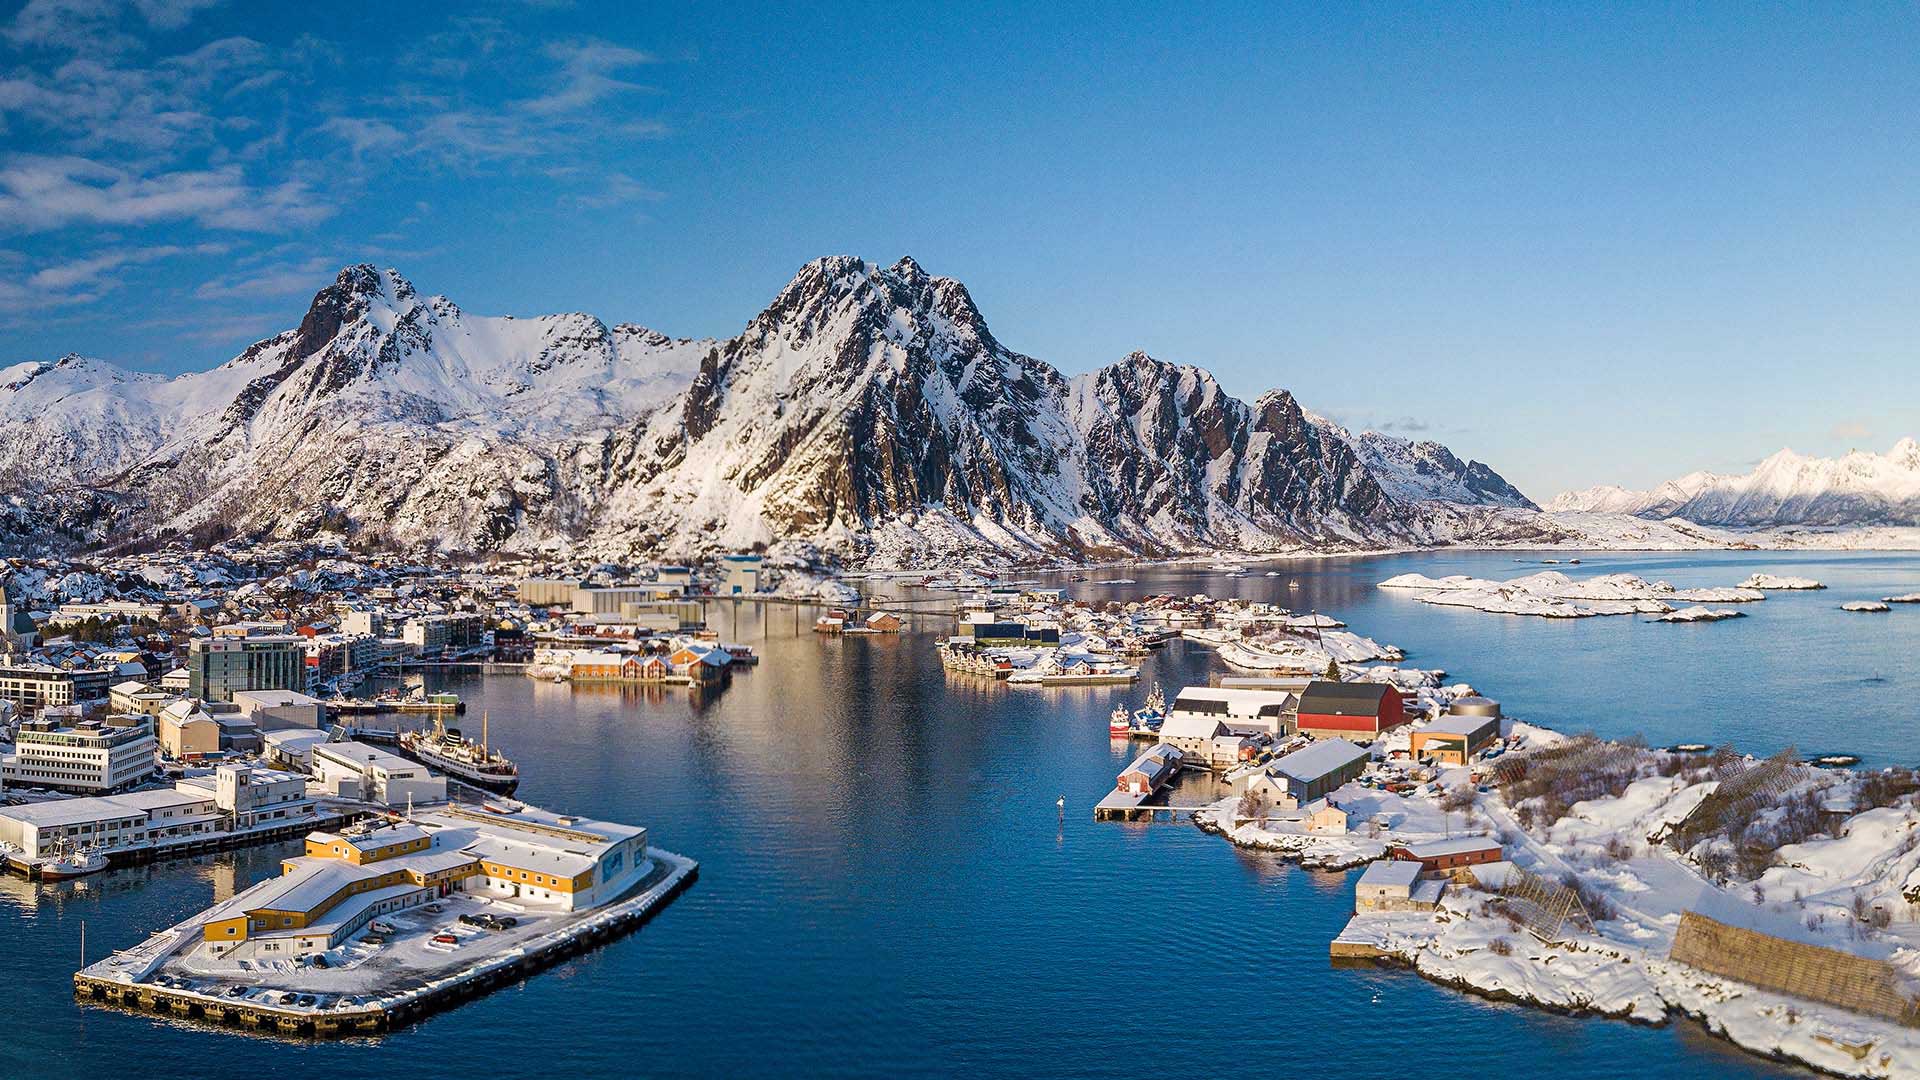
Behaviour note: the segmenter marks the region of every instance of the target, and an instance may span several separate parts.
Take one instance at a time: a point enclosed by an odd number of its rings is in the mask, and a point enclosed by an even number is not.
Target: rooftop
[[[1369,751],[1343,739],[1336,738],[1317,741],[1302,749],[1281,757],[1271,765],[1271,771],[1300,782],[1311,782],[1370,756]]]

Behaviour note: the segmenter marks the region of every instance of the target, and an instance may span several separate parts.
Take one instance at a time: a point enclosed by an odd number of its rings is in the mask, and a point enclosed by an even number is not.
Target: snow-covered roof
[[[1368,864],[1356,885],[1366,887],[1411,888],[1418,879],[1422,869],[1420,863],[1400,860],[1378,860]]]
[[[1307,747],[1284,756],[1273,763],[1271,770],[1292,780],[1304,783],[1315,781],[1357,761],[1365,760],[1369,755],[1369,751],[1343,739],[1335,738],[1315,742]]]

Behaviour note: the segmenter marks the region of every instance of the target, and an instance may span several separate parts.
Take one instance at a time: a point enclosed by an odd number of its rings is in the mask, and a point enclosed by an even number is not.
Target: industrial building
[[[288,689],[263,689],[257,690],[236,691],[231,698],[233,704],[262,731],[323,728],[327,722],[324,702],[305,693]]]
[[[1302,749],[1280,757],[1268,766],[1265,774],[1276,784],[1273,802],[1283,807],[1290,801],[1297,806],[1325,797],[1361,775],[1370,757],[1368,749],[1338,738],[1318,741]]]
[[[1444,873],[1471,866],[1500,862],[1504,857],[1503,847],[1497,838],[1485,834],[1391,845],[1387,851],[1390,858],[1419,864],[1423,871],[1431,873]]]
[[[1405,722],[1403,698],[1399,691],[1388,684],[1369,682],[1339,682],[1317,680],[1309,684],[1299,699],[1296,724],[1299,731],[1317,736],[1371,740],[1386,730]]]
[[[1294,693],[1279,689],[1190,686],[1179,691],[1169,709],[1169,719],[1185,715],[1208,717],[1220,721],[1230,730],[1239,734],[1263,734],[1276,737],[1289,733],[1294,710],[1298,700]]]
[[[645,828],[556,815],[529,807],[478,809],[447,807],[383,825],[309,834],[305,855],[284,860],[281,875],[241,892],[209,912],[202,929],[203,948],[216,957],[291,959],[334,948],[383,913],[421,905],[459,890],[505,898],[527,909],[567,912],[599,906],[624,894],[647,872]]]
[[[1437,763],[1460,766],[1466,764],[1472,756],[1499,740],[1501,723],[1499,716],[1449,715],[1441,717],[1430,724],[1411,733],[1410,748],[1412,757],[1417,760],[1430,759]]]

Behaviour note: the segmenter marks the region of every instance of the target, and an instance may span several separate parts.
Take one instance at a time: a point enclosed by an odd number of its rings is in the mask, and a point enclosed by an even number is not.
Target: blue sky
[[[1536,497],[1599,482],[1645,485],[1693,468],[1740,469],[1784,445],[1819,454],[1885,446],[1920,429],[1919,191],[1920,15],[1891,7],[1270,5],[979,4],[939,12],[879,5],[477,3],[430,10],[176,0],[36,0],[0,16],[0,364],[76,351],[162,372],[211,366],[297,319],[341,264],[375,260],[479,313],[585,310],[687,336],[733,334],[810,258],[844,252],[888,263],[904,254],[967,284],[1004,343],[1078,373],[1137,349],[1211,368],[1241,397],[1278,385],[1341,422],[1436,439],[1494,466]]]

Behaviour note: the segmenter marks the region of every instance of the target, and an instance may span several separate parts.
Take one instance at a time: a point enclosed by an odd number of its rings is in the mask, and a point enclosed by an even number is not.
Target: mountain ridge
[[[1546,504],[1547,512],[1617,512],[1650,519],[1681,518],[1700,524],[1746,528],[1801,525],[1831,527],[1920,525],[1920,441],[1906,436],[1884,454],[1855,450],[1834,458],[1801,455],[1787,448],[1772,454],[1746,473],[1728,475],[1697,470],[1642,492],[1610,484],[1561,494]]]
[[[1503,510],[1534,505],[1491,469],[1437,445],[1350,432],[1302,409],[1287,390],[1270,390],[1249,403],[1230,396],[1206,370],[1137,353],[1073,378],[998,341],[962,282],[928,274],[909,257],[885,267],[846,255],[810,261],[739,334],[727,339],[684,339],[579,312],[523,318],[470,315],[444,296],[423,296],[398,271],[356,263],[318,292],[297,326],[259,341],[219,367],[164,379],[77,357],[0,369],[0,470],[12,487],[113,507],[102,531],[147,538],[209,530],[289,536],[324,525],[399,548],[555,550],[687,556],[777,544],[875,564],[993,553],[1020,558],[1082,558],[1376,547],[1451,542]],[[1531,526],[1500,521],[1503,536]]]

